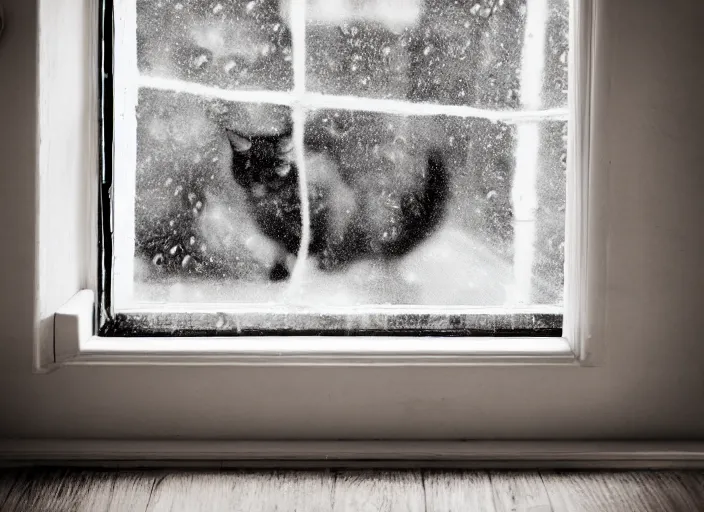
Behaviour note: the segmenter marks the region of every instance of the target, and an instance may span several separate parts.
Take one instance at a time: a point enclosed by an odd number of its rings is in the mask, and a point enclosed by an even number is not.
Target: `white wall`
[[[607,359],[600,368],[487,368],[435,370],[369,368],[362,379],[353,381],[346,371],[334,368],[269,370],[234,368],[65,368],[48,375],[32,375],[32,354],[35,240],[35,188],[37,167],[36,94],[37,0],[3,0],[9,23],[4,39],[0,41],[0,220],[0,437],[199,437],[296,437],[310,431],[318,437],[429,437],[431,433],[460,438],[564,437],[587,438],[704,438],[704,275],[702,267],[704,205],[704,3],[700,0],[603,0],[609,57],[598,69],[610,88],[601,105],[597,136],[604,142],[596,163],[609,166],[608,290]],[[293,411],[290,400],[295,394],[304,405]],[[392,420],[400,416],[406,420],[399,429]],[[317,385],[321,376],[328,378],[326,388]],[[360,410],[373,413],[361,420]],[[391,394],[402,386],[403,396]]]

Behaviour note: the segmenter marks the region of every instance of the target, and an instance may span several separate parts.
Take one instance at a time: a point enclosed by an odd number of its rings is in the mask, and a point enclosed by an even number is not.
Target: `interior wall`
[[[32,374],[37,220],[35,194],[37,179],[37,1],[4,0],[8,28],[0,44],[0,215],[2,230],[0,267],[0,437],[277,438],[451,437],[456,438],[704,438],[704,315],[702,311],[704,228],[704,150],[702,122],[704,118],[704,3],[699,0],[641,0],[601,1],[606,38],[600,48],[599,75],[604,87],[596,133],[601,143],[596,164],[608,166],[608,209],[606,360],[599,368],[453,368],[445,370],[416,368],[367,368],[351,372],[336,368],[145,368],[71,367],[45,375]]]

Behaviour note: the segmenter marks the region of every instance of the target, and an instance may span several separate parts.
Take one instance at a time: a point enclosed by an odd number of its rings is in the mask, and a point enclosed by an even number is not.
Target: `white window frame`
[[[64,23],[46,24],[40,29],[39,84],[40,104],[39,246],[37,307],[38,317],[34,367],[39,372],[65,365],[87,364],[342,365],[534,365],[557,364],[577,367],[599,365],[603,355],[604,302],[606,269],[605,250],[604,167],[594,165],[590,153],[594,151],[592,140],[593,57],[597,31],[596,17],[598,0],[574,0],[571,12],[570,92],[569,107],[574,120],[568,151],[574,170],[568,174],[565,311],[562,338],[416,338],[385,338],[383,347],[373,338],[304,338],[241,338],[106,338],[94,336],[95,292],[97,281],[97,165],[98,133],[97,72],[97,2],[90,0],[62,0],[75,7],[63,11]],[[79,108],[86,113],[81,126],[68,131],[63,121]],[[82,228],[67,233],[61,226],[79,217]],[[61,176],[55,172],[57,162],[69,162]],[[66,28],[78,24],[85,30],[71,32]],[[57,271],[65,266],[75,268],[74,272]],[[58,39],[64,42],[61,46],[52,43]]]

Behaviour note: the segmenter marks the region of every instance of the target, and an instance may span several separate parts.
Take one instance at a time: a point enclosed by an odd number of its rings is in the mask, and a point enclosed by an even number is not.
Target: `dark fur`
[[[398,198],[399,222],[393,222],[393,236],[380,237],[366,229],[370,198],[367,186],[367,197],[356,190],[351,182],[347,183],[353,190],[357,208],[342,232],[333,233],[330,228],[330,219],[336,206],[335,191],[324,184],[309,182],[311,228],[310,255],[318,257],[320,268],[334,269],[356,260],[367,257],[396,258],[408,253],[434,232],[443,218],[448,194],[448,176],[439,150],[429,150],[423,174],[424,184]],[[295,255],[299,252],[302,231],[298,173],[290,130],[285,134],[246,137],[227,129],[229,142],[233,150],[232,171],[234,179],[246,191],[250,211],[263,233],[283,246],[288,253]],[[273,280],[287,279],[288,273],[283,258],[273,266],[269,276]],[[306,150],[323,149],[335,156],[329,147],[315,148],[315,141],[306,141]]]

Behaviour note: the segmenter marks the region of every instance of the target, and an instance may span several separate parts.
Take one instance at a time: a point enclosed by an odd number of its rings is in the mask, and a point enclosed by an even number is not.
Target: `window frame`
[[[101,81],[94,71],[98,56],[97,0],[86,1],[87,8],[82,21],[86,37],[75,44],[73,53],[61,55],[53,51],[47,41],[48,31],[42,30],[40,40],[40,140],[57,129],[55,119],[46,114],[56,106],[48,93],[53,83],[68,80],[53,68],[57,61],[69,63],[79,52],[85,56],[75,80],[87,94],[80,96],[73,92],[73,101],[85,107],[87,130],[75,135],[74,143],[90,157],[72,170],[74,179],[62,184],[50,172],[51,163],[67,149],[46,143],[40,144],[40,247],[38,308],[40,320],[35,351],[35,370],[42,371],[65,364],[123,364],[350,365],[527,365],[562,364],[574,366],[592,366],[601,364],[603,348],[605,262],[603,166],[594,166],[592,158],[592,114],[594,50],[597,39],[596,13],[598,0],[572,0],[571,18],[572,32],[570,59],[570,108],[575,121],[568,149],[575,171],[568,173],[565,308],[562,338],[431,338],[422,343],[387,338],[387,348],[374,347],[374,338],[317,337],[314,341],[301,337],[283,347],[281,339],[272,338],[264,349],[261,338],[202,338],[128,338],[112,339],[95,336],[98,255],[94,243],[98,238],[97,226],[89,222],[74,235],[75,243],[63,254],[68,258],[80,258],[81,288],[63,283],[46,261],[47,251],[66,245],[46,227],[59,218],[78,214],[83,219],[97,219],[98,197],[107,200],[109,191],[98,189],[97,176],[98,118],[97,86]],[[72,186],[71,195],[84,188],[74,211],[63,204],[44,204],[48,189]],[[48,329],[47,317],[53,317],[53,329]]]

